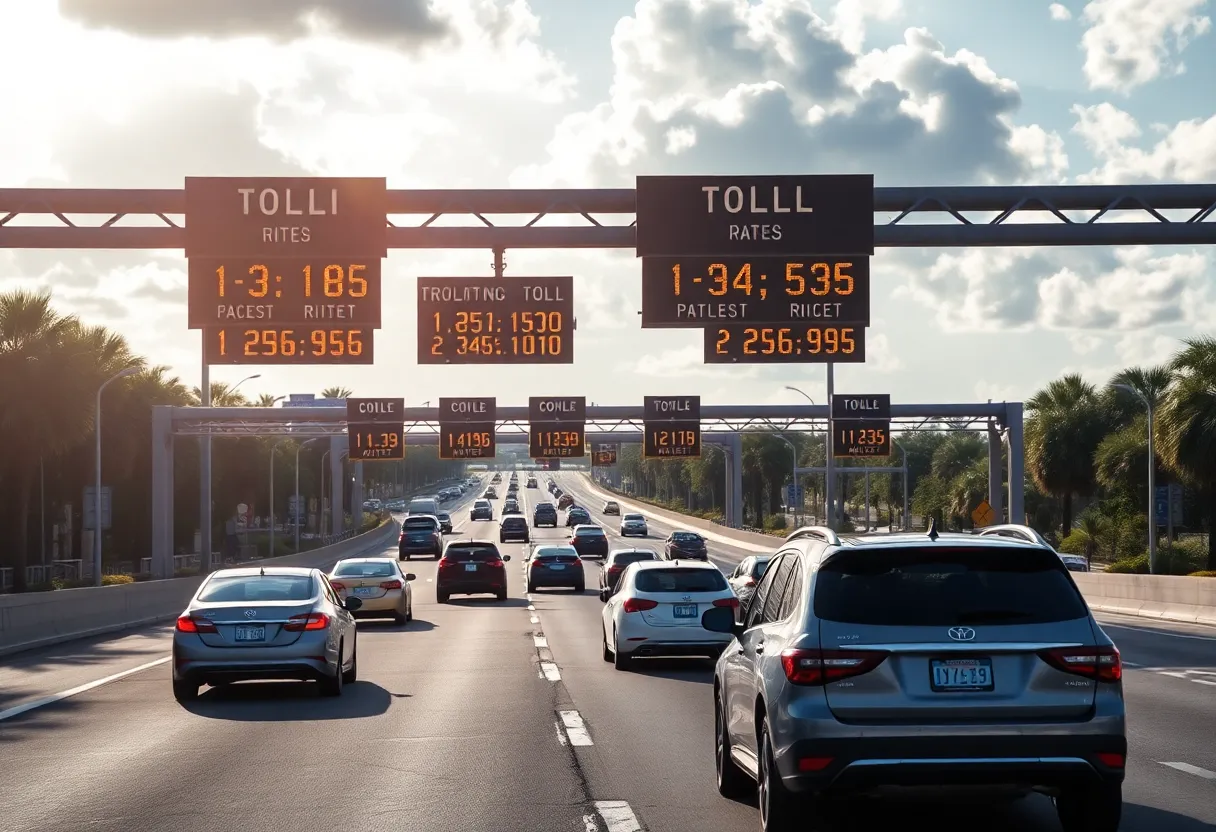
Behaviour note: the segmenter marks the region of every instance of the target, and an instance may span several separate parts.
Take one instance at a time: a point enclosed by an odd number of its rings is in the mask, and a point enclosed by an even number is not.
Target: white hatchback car
[[[628,670],[634,658],[649,657],[690,656],[716,659],[732,639],[729,634],[715,633],[701,626],[702,614],[714,607],[729,607],[737,612],[739,601],[717,566],[701,561],[637,561],[627,566],[619,581],[617,594],[601,591],[601,598],[605,603],[603,614],[603,660],[614,664],[618,670]]]

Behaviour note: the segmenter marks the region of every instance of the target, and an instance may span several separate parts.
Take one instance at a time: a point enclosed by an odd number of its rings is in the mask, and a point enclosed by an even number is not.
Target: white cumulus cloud
[[[1087,26],[1081,42],[1085,55],[1084,72],[1090,87],[1126,93],[1165,74],[1182,72],[1185,68],[1179,57],[1192,40],[1207,33],[1211,27],[1211,18],[1198,13],[1208,4],[1208,0],[1091,0],[1081,14]]]

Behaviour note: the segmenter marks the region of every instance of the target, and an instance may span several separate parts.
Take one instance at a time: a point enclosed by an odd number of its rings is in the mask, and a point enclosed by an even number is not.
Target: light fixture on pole
[[[140,372],[140,367],[128,367],[114,375],[101,384],[96,393],[95,412],[95,475],[93,547],[93,584],[98,587],[102,585],[102,462],[101,405],[103,391],[113,382]]]
[[[1152,401],[1141,391],[1130,385],[1119,383],[1111,386],[1131,393],[1143,403],[1147,412],[1148,489],[1149,568],[1149,574],[1155,574],[1157,546],[1157,532],[1155,512],[1155,460],[1154,437],[1154,410]],[[1171,508],[1167,493],[1166,511],[1168,516]]]

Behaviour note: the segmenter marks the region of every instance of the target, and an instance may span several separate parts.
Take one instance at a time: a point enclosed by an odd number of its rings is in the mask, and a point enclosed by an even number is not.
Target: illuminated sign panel
[[[891,416],[891,394],[834,394],[831,401],[831,411],[833,420],[855,419],[890,420]]]
[[[805,326],[715,325],[704,330],[704,362],[709,364],[718,363],[762,364],[793,363],[861,363],[865,361],[865,329],[860,326],[829,326],[815,325]]]
[[[833,456],[842,458],[855,457],[888,457],[891,453],[891,396],[887,394],[834,394],[831,400],[831,410],[833,429]]]
[[[358,261],[320,258],[298,259],[258,259],[249,257],[223,258],[192,258],[188,264],[188,327],[193,328],[251,325],[327,325],[380,327],[381,322],[381,260],[372,256]]]
[[[366,327],[296,326],[244,326],[204,329],[204,356],[208,365],[318,365],[322,364],[345,365],[374,364],[374,330]]]
[[[619,445],[614,443],[609,444],[596,444],[592,452],[592,465],[596,467],[610,467],[616,465],[618,461],[619,449]]]
[[[582,397],[529,397],[529,456],[534,459],[572,458],[585,456],[585,443],[586,399]]]
[[[645,396],[644,401],[644,422],[643,453],[645,458],[676,458],[699,457],[701,452],[700,396]]]
[[[400,424],[403,422],[404,398],[346,398],[347,422]]]
[[[387,255],[387,190],[385,178],[269,177],[186,177],[186,257],[262,257],[355,256],[381,258]]]
[[[862,326],[870,322],[870,265],[868,257],[842,258],[754,257],[655,257],[642,260],[642,328],[695,328],[748,323],[826,325],[852,324]]]
[[[874,251],[874,184],[872,175],[789,175],[781,176],[639,176],[636,180],[636,254],[640,257],[698,255],[788,255],[793,254],[872,255]]]
[[[348,440],[349,460],[354,461],[391,461],[404,459],[405,443],[405,436],[402,424],[391,424],[380,422],[348,423]]]
[[[417,282],[418,320],[418,364],[572,364],[574,329],[573,278],[569,276],[494,278],[466,277],[420,277]]]
[[[494,398],[443,398],[439,398],[440,459],[474,459],[493,458],[496,454],[496,402]]]

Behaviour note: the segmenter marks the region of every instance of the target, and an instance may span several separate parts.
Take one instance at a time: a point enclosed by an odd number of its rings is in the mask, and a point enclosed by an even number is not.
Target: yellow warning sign
[[[975,508],[971,514],[974,526],[978,528],[986,527],[993,524],[995,520],[995,512],[987,500],[982,500],[980,504]]]

